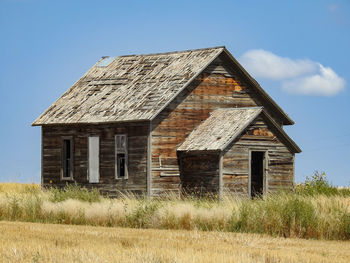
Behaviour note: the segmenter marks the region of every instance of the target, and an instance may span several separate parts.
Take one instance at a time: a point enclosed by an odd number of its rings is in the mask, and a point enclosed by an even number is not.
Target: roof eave
[[[273,119],[264,109],[261,114],[266,118],[264,119],[269,121],[272,125],[282,136],[285,141],[285,142],[283,143],[288,144],[290,150],[295,153],[301,153],[302,151],[300,148],[288,135]]]
[[[263,107],[261,107],[261,111],[257,112],[254,117],[252,117],[251,121],[236,133],[226,144],[222,149],[223,151],[227,149],[227,147],[243,133],[258,117],[258,116],[263,115],[268,122],[270,122],[271,127],[272,126],[278,131],[285,141],[284,144],[288,144],[286,146],[294,153],[301,153],[302,151],[299,147],[288,135],[281,127],[266,111]]]
[[[94,122],[83,122],[65,123],[36,123],[34,122],[30,125],[33,126],[64,126],[83,125],[92,125],[111,124],[127,123],[144,122],[150,122],[150,119],[136,119],[132,120],[128,120],[112,121]]]
[[[181,153],[192,154],[217,154],[221,152],[223,150],[221,149],[210,149],[194,150],[185,150],[177,149],[177,152]]]

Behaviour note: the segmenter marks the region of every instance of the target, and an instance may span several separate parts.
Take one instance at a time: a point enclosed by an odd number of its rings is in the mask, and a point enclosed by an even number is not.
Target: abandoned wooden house
[[[228,51],[225,47],[212,48],[143,55],[133,55],[114,57],[103,57],[82,77],[41,115],[34,121],[33,126],[42,126],[42,187],[53,186],[60,187],[72,182],[87,187],[96,187],[103,193],[108,193],[112,196],[120,192],[127,191],[149,196],[158,196],[171,191],[178,193],[182,190],[191,192],[216,194],[231,193],[255,196],[279,189],[292,189],[294,182],[294,156],[301,151],[292,139],[283,131],[283,125],[290,125],[294,123],[288,116],[246,71]]]

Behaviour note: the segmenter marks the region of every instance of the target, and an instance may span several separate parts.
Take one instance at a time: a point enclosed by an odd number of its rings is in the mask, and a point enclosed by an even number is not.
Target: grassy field
[[[297,189],[296,193],[286,193],[270,194],[265,198],[252,200],[247,198],[227,197],[220,201],[210,198],[202,199],[192,198],[180,199],[174,196],[168,196],[168,198],[149,200],[132,196],[126,196],[116,199],[103,198],[97,190],[91,191],[72,185],[62,190],[54,189],[42,191],[39,185],[13,184],[0,184],[0,221],[14,221],[61,224],[82,225],[152,229],[171,229],[213,231],[268,234],[272,236],[336,240],[350,240],[350,195],[348,189],[340,190],[324,185],[324,178],[317,176],[316,180],[320,178],[322,184],[315,185],[307,184]]]
[[[213,231],[268,234],[273,236],[336,240],[350,240],[350,197],[347,193],[337,192],[330,195],[322,194],[310,195],[287,193],[272,194],[265,198],[254,200],[242,198],[227,197],[223,200],[189,198],[182,200],[176,197],[159,200],[138,199],[131,196],[126,196],[116,199],[103,198],[95,191],[90,191],[73,186],[60,190],[54,189],[47,191],[42,191],[38,185],[0,184],[0,221],[14,221],[97,226],[120,227],[151,229],[171,229]]]
[[[267,262],[272,263],[277,262],[318,262],[349,262],[350,256],[350,241],[334,241],[276,238],[264,235],[236,233],[175,230],[165,230],[118,228],[32,223],[13,222],[1,221],[0,226],[0,262],[158,262],[237,262],[248,263]]]

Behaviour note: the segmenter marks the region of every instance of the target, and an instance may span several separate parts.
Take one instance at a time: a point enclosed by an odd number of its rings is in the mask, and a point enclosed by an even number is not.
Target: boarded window
[[[115,135],[115,166],[116,178],[122,178],[127,179],[128,175],[128,162],[127,141],[127,136],[124,134],[120,135]]]
[[[88,174],[89,182],[92,183],[98,183],[99,181],[99,137],[97,136],[90,136],[88,139]]]
[[[61,175],[62,179],[72,179],[73,177],[73,138],[71,137],[64,137],[62,140],[62,164]]]

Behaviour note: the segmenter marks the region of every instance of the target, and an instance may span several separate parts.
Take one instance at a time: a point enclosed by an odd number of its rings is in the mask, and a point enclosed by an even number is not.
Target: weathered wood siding
[[[265,156],[267,164],[266,168],[267,184],[266,191],[276,191],[280,189],[292,189],[294,181],[294,154],[290,152],[286,146],[278,140],[273,132],[268,128],[263,119],[259,117],[253,124],[249,126],[242,136],[228,148],[223,157],[223,189],[224,193],[233,193],[247,195],[248,193],[249,181],[249,150],[259,150],[266,151],[266,156]]]
[[[208,66],[208,68],[201,74],[158,115],[153,122],[152,141],[152,191],[151,195],[158,195],[165,191],[178,191],[180,183],[178,160],[176,154],[176,149],[185,139],[194,128],[198,126],[201,122],[209,117],[210,112],[218,108],[241,107],[264,106],[257,94],[247,83],[241,75],[235,72],[233,68],[228,67],[225,57],[220,56]],[[276,122],[281,123],[277,118]],[[273,112],[269,113],[274,116]]]
[[[218,194],[219,188],[219,154],[196,154],[192,155],[190,154],[182,153],[179,157],[181,165],[181,188],[184,193],[192,194],[199,196],[204,196],[208,194]]]
[[[79,125],[57,126],[42,126],[42,178],[43,186],[47,187],[51,185],[61,187],[74,182],[80,185],[88,187],[95,187],[99,189],[104,193],[108,193],[113,196],[119,191],[130,191],[139,194],[146,194],[147,156],[147,136],[149,132],[149,124],[104,124],[102,125]],[[128,138],[128,179],[115,179],[115,134],[127,134]],[[88,135],[98,135],[100,139],[100,150],[99,154],[100,158],[99,163],[100,178],[99,183],[89,183],[87,171],[88,169]],[[73,163],[74,161],[73,181],[61,180],[62,154],[62,136],[72,136],[74,148]]]

